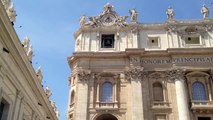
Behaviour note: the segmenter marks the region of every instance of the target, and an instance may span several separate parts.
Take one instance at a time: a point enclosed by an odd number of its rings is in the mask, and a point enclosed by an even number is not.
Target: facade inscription
[[[143,64],[165,64],[180,63],[212,63],[213,61],[213,56],[208,57],[210,56],[206,57],[188,57],[176,58],[168,59],[170,58],[164,59],[156,59],[158,58],[154,59],[145,59],[141,58],[140,63]]]

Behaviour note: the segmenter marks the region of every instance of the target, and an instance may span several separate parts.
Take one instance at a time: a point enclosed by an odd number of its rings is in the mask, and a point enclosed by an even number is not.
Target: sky
[[[175,15],[175,19],[179,20],[192,19],[202,19],[202,15],[200,11],[203,4],[206,4],[210,9],[210,17],[213,18],[213,5],[210,4],[213,3],[213,0],[11,0],[14,4],[17,14],[16,21],[14,27],[19,37],[20,41],[23,41],[24,37],[28,36],[33,47],[34,54],[33,61],[33,66],[36,70],[41,64],[43,72],[43,79],[42,83],[44,87],[48,86],[52,91],[52,95],[50,99],[55,101],[60,112],[60,120],[66,120],[66,115],[68,107],[68,96],[69,92],[68,79],[71,73],[71,71],[68,65],[67,57],[71,56],[74,49],[74,32],[78,30],[79,26],[79,20],[82,15],[91,16],[97,16],[102,12],[104,4],[108,3],[112,4],[117,13],[121,16],[129,15],[129,9],[135,8],[139,14],[138,15],[138,21],[141,23],[153,23],[164,22],[167,20],[166,13],[165,13],[169,5],[174,9]]]

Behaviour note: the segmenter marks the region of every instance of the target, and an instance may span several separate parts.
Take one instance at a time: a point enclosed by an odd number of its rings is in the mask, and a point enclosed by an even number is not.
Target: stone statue
[[[54,111],[56,112],[56,105],[53,99],[51,102],[51,105]]]
[[[7,11],[11,3],[11,0],[1,0],[3,5],[4,5],[4,6]]]
[[[81,27],[85,26],[86,22],[86,16],[84,14],[82,17],[81,15],[80,21],[80,25]]]
[[[109,3],[107,3],[104,7],[103,13],[101,14],[112,13],[113,12],[113,8],[115,8]]]
[[[98,17],[89,17],[89,25],[93,27],[97,27],[99,22],[100,22]]]
[[[134,9],[133,9],[129,10],[129,11],[131,15],[131,22],[136,23],[137,22],[137,18],[138,14],[136,10]]]
[[[24,39],[22,44],[25,51],[27,53],[29,49],[29,45],[30,41],[28,36],[27,35]]]
[[[17,16],[16,12],[14,8],[14,5],[12,3],[11,6],[8,8],[7,13],[10,20],[13,25],[15,21],[16,20],[16,16]]]
[[[168,20],[173,20],[174,18],[174,9],[173,11],[172,7],[168,7],[167,11],[166,12]]]
[[[43,78],[41,66],[39,66],[36,72],[37,77],[40,83],[41,83]]]
[[[48,99],[49,99],[49,98],[52,94],[52,93],[49,87],[47,86],[45,89],[45,93]]]
[[[28,60],[29,58],[30,63],[32,63],[32,59],[33,55],[32,45],[30,45],[27,52]]]
[[[209,8],[207,8],[205,4],[204,4],[201,9],[201,13],[203,14],[203,18],[205,19],[209,17]]]
[[[124,16],[122,17],[118,17],[116,22],[118,26],[120,26],[124,27],[128,25],[127,22],[124,21],[128,18],[128,16]]]
[[[58,120],[60,115],[58,109],[55,113],[56,113],[56,118],[57,116]]]

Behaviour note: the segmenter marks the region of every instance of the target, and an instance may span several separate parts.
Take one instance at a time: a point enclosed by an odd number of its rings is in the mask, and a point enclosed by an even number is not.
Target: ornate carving
[[[28,36],[26,36],[23,41],[22,45],[26,53],[28,52],[30,43],[30,40]]]
[[[167,72],[163,71],[157,72],[159,71],[157,71],[152,73],[147,77],[152,78],[157,78],[155,79],[160,78],[164,78],[168,77],[168,76]]]
[[[85,16],[82,17],[80,21],[80,25],[87,26],[96,27],[107,26],[111,26],[115,25],[117,26],[124,27],[128,25],[128,24],[129,23],[125,22],[128,17],[129,16],[118,16],[116,12],[115,13],[114,8],[111,4],[107,3],[104,7],[103,12],[98,16],[93,17],[89,17],[89,21],[90,22],[86,23],[85,24],[86,20]]]
[[[130,65],[135,66],[141,65],[140,64],[140,56],[131,56],[130,59]]]
[[[180,80],[184,80],[185,74],[185,69],[179,68],[174,68],[169,71],[167,71],[168,77],[169,75],[170,80],[176,80],[176,79]]]
[[[79,81],[83,82],[84,81],[88,81],[90,78],[91,73],[90,72],[82,71],[78,73],[78,77]]]
[[[138,68],[134,67],[136,68],[131,68],[126,71],[125,72],[125,76],[127,80],[139,80],[141,78],[146,76],[147,75],[147,71],[143,71],[143,68],[139,67],[141,68]]]
[[[210,18],[209,17],[209,8],[204,4],[201,9],[201,13],[203,14],[203,18],[206,19]]]
[[[11,3],[11,0],[1,0],[3,5],[4,5],[5,9],[7,10],[9,7]]]
[[[173,11],[172,7],[169,6],[166,12],[168,20],[173,20],[174,18],[174,9]]]

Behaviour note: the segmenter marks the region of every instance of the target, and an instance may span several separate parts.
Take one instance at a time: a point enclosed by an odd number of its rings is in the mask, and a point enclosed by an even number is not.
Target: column
[[[176,96],[177,102],[177,106],[178,110],[179,120],[190,120],[189,110],[188,106],[188,102],[187,97],[185,85],[185,80],[184,78],[185,70],[181,69],[174,69],[170,71],[170,79],[175,81]]]
[[[132,120],[144,120],[143,104],[142,93],[142,82],[141,80],[144,76],[145,75],[143,69],[141,68],[132,68],[128,70],[125,74],[126,79],[130,80],[131,84],[131,91],[132,96],[131,101],[132,105],[131,108],[132,106],[132,110],[131,117],[132,115]]]
[[[76,111],[75,112],[75,120],[87,120],[87,116],[88,116],[87,114],[88,110],[87,112],[88,102],[88,86],[90,78],[90,73],[88,72],[80,72],[79,74],[78,72],[77,85],[77,92],[76,90],[77,100],[75,102]]]

